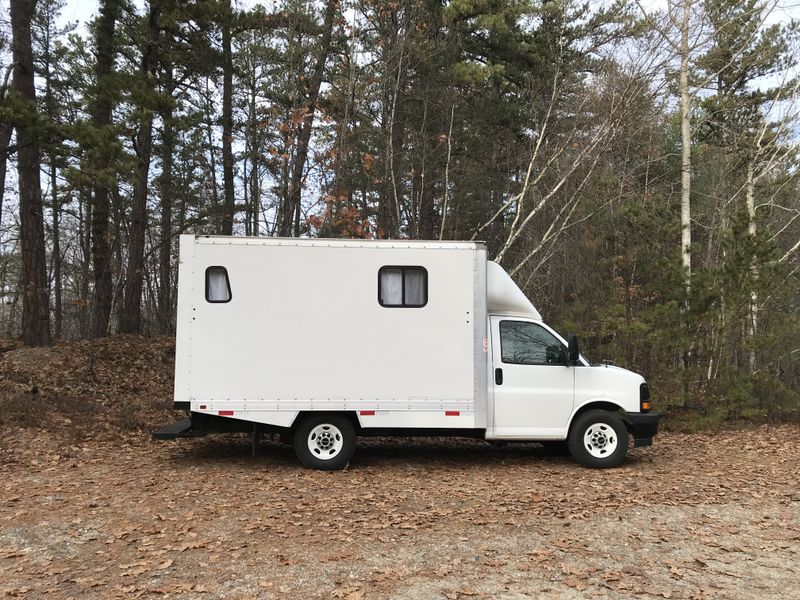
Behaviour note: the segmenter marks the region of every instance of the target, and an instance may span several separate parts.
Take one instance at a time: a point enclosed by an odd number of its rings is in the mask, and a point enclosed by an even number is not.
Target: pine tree
[[[111,264],[112,256],[110,221],[110,208],[111,198],[116,192],[115,158],[119,155],[119,147],[112,121],[113,110],[120,92],[115,74],[116,42],[115,38],[116,26],[122,10],[122,0],[102,0],[95,32],[95,52],[96,56],[94,89],[90,93],[90,111],[94,130],[87,148],[88,162],[93,172],[92,216],[91,231],[92,263],[94,273],[94,336],[101,337],[108,335],[113,296]]]
[[[152,146],[154,112],[158,111],[158,101],[155,78],[158,65],[161,36],[159,23],[162,9],[160,0],[150,0],[141,28],[141,58],[136,80],[135,100],[138,117],[138,129],[134,148],[136,155],[136,169],[133,190],[133,199],[129,238],[127,267],[123,306],[123,311],[120,317],[120,331],[124,333],[141,333],[143,325],[141,308],[145,265],[144,261],[145,239],[147,224],[147,204]]]
[[[32,0],[11,0],[11,20],[13,40],[14,75],[14,91],[19,104],[17,117],[14,122],[16,131],[18,150],[17,155],[20,207],[20,229],[22,253],[22,276],[23,298],[22,331],[25,344],[31,346],[45,346],[51,344],[49,312],[49,299],[46,275],[43,221],[43,206],[40,181],[40,160],[39,139],[41,132],[34,83],[34,68],[31,35],[31,28],[36,2]]]

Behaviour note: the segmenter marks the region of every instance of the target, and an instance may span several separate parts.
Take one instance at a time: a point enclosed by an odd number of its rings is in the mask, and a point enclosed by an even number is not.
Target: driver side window
[[[519,321],[504,320],[499,323],[502,362],[508,364],[533,365],[566,365],[565,361],[562,343],[548,331],[535,323]]]

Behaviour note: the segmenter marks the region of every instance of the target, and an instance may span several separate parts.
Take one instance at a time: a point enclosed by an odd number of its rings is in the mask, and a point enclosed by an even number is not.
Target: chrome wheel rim
[[[613,454],[617,447],[619,442],[618,437],[614,429],[606,423],[599,422],[591,425],[585,430],[583,442],[584,446],[591,456],[598,458],[606,458]]]
[[[312,455],[322,460],[330,460],[337,456],[341,451],[343,447],[343,436],[340,430],[335,425],[324,423],[314,427],[310,432],[307,441],[308,448]]]

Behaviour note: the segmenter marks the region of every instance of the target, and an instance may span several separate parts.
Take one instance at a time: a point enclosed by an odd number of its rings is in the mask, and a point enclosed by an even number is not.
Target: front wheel
[[[355,430],[350,420],[340,415],[307,415],[298,426],[294,433],[294,444],[296,455],[306,467],[322,470],[336,470],[343,469],[349,462],[355,448]]]
[[[603,410],[591,410],[580,416],[574,423],[569,434],[568,445],[570,453],[578,463],[591,468],[610,468],[619,466],[624,460],[627,452],[628,440],[628,434],[624,423],[617,414]]]

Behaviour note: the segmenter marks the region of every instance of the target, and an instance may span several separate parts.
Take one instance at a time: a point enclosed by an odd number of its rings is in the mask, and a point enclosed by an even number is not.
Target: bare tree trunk
[[[134,182],[132,216],[130,226],[127,270],[122,313],[120,317],[120,331],[124,333],[141,333],[143,324],[141,306],[144,272],[144,252],[147,217],[146,213],[152,144],[153,113],[146,100],[145,105],[139,108],[143,111],[135,146],[137,157],[136,178]],[[159,7],[151,1],[148,16],[148,38],[142,56],[140,75],[147,83],[147,91],[154,95],[154,67],[157,57]]]
[[[248,111],[246,135],[246,158],[244,162],[246,169],[248,157],[250,162],[250,171],[243,179],[243,188],[250,200],[245,202],[247,209],[246,231],[248,235],[258,236],[258,223],[260,190],[258,184],[258,176],[260,157],[260,140],[257,110],[257,75],[252,65],[248,77]]]
[[[56,157],[54,151],[50,157],[50,168],[49,172],[51,191],[52,217],[52,257],[54,300],[54,334],[56,338],[60,338],[62,334],[62,323],[63,319],[62,306],[62,271],[60,241],[60,203],[58,198],[57,187]]]
[[[43,223],[43,207],[40,180],[40,156],[36,122],[16,122],[18,146],[18,168],[22,265],[23,308],[22,329],[24,343],[29,346],[46,346],[52,343],[49,318],[49,298],[48,294]],[[30,105],[31,113],[35,115],[36,99],[34,83],[34,70],[31,40],[31,24],[36,4],[35,0],[11,0],[10,7],[13,42],[14,88],[19,98]]]
[[[173,184],[173,169],[175,138],[172,106],[168,105],[161,115],[163,124],[162,143],[162,171],[160,179],[161,197],[160,239],[159,258],[159,282],[157,308],[159,325],[161,333],[169,333],[172,329],[172,292],[171,265],[172,243],[172,213],[174,192],[175,188]],[[172,69],[170,65],[165,68],[165,83],[168,93],[172,93],[173,86]]]
[[[95,156],[94,188],[92,214],[92,257],[94,272],[94,335],[100,337],[107,336],[113,298],[111,267],[111,250],[109,228],[110,196],[113,165],[107,148],[96,147],[90,150]],[[114,68],[114,39],[116,23],[120,10],[119,0],[102,0],[97,30],[96,53],[97,58],[96,67],[95,97],[90,110],[95,128],[106,133],[112,123],[113,100],[108,88],[110,84],[109,80]],[[101,135],[102,139],[107,139],[108,135]]]
[[[152,145],[152,113],[148,113],[140,123],[140,130],[137,136],[137,170],[133,193],[133,202],[129,233],[128,261],[124,291],[123,307],[119,327],[121,333],[140,333],[142,329],[141,299],[143,286],[144,268],[144,254],[145,232],[147,224],[146,207],[148,188],[148,178]]]
[[[381,236],[387,238],[394,238],[399,237],[400,229],[400,195],[395,173],[395,159],[402,154],[405,126],[404,120],[399,114],[398,107],[402,79],[403,57],[401,53],[396,67],[397,71],[391,94],[386,94],[384,100],[384,114],[389,109],[388,118],[384,126],[387,137],[386,143],[384,183],[382,187],[379,207],[378,224]]]
[[[213,122],[213,112],[211,104],[209,85],[209,81],[206,76],[205,83],[205,103],[204,101],[206,134],[208,140],[209,158],[209,168],[211,183],[211,211],[216,225],[216,219],[219,218],[219,208],[218,187],[216,165],[216,157],[214,147]]]
[[[445,166],[444,188],[443,192],[441,221],[440,226],[439,239],[442,240],[444,236],[445,226],[448,206],[449,186],[449,173],[452,149],[452,137],[455,102],[452,103],[447,143],[447,156]]]
[[[252,205],[251,211],[252,223],[250,229],[253,236],[260,236],[259,225],[260,201],[261,195],[259,171],[260,159],[260,153],[257,147],[251,164],[250,183],[250,201]]]
[[[54,318],[54,336],[58,339],[62,334],[62,269],[60,243],[60,203],[58,197],[57,172],[57,153],[55,145],[51,143],[49,147],[49,172],[51,199],[52,231],[52,255],[51,260],[53,280]],[[44,64],[45,90],[45,103],[48,119],[52,121],[56,118],[56,110],[52,90],[52,59],[49,32],[50,22],[48,28],[48,36],[45,45],[43,60]]]
[[[179,194],[179,200],[177,214],[177,231],[181,233],[185,232],[187,217],[187,198],[186,194]],[[186,180],[186,172],[185,168],[181,168],[181,183],[183,184]],[[192,161],[191,169],[197,168],[193,161]]]
[[[8,157],[6,152],[8,148],[13,130],[13,125],[9,122],[4,122],[0,127],[0,224],[2,224],[3,208],[5,189],[5,185],[7,165],[7,159]]]
[[[419,232],[420,239],[429,240],[435,239],[435,219],[434,192],[430,176],[421,181],[420,197]]]
[[[759,273],[754,257],[752,260],[752,284],[749,307],[749,318],[747,322],[747,331],[749,346],[748,366],[750,374],[754,373],[757,359],[755,343],[756,341],[758,321],[758,294],[755,288]],[[748,217],[748,231],[752,243],[756,237],[757,231],[754,191],[754,158],[748,161],[747,169],[746,190],[746,202]]]
[[[8,156],[7,152],[13,130],[13,123],[5,121],[0,126],[0,226],[2,223],[3,207],[5,191],[5,186],[7,163]],[[8,84],[9,78],[13,69],[13,65],[6,70],[2,87],[0,90],[0,101],[4,100]]]
[[[122,246],[120,242],[123,238],[123,221],[125,221],[125,210],[121,199],[119,186],[115,184],[112,191],[111,214],[111,232],[110,239],[115,240],[111,246],[111,258],[113,262],[111,266],[111,272],[118,274],[116,281],[114,282],[112,277],[112,315],[116,314],[118,321],[124,310],[124,288],[126,268],[123,257]]]
[[[222,235],[231,235],[233,231],[234,214],[235,210],[234,185],[234,165],[232,149],[233,126],[232,105],[232,81],[233,71],[231,30],[232,26],[232,12],[230,4],[230,0],[226,0],[222,22],[223,77],[222,122],[223,131],[222,136],[223,185],[224,189],[223,211],[221,229]]]
[[[308,84],[308,95],[305,104],[302,108],[304,112],[296,147],[289,186],[288,206],[282,215],[282,220],[279,227],[279,236],[299,235],[299,228],[303,180],[308,151],[319,94],[324,74],[324,68],[330,52],[331,42],[337,0],[328,0],[326,6],[318,55],[316,61],[313,74]]]
[[[91,210],[91,192],[87,187],[81,186],[79,193],[79,240],[82,256],[80,273],[81,273],[79,298],[80,302],[79,333],[82,338],[88,337],[90,333],[90,320],[89,307],[90,301],[89,282],[90,278],[89,267],[91,260],[91,225],[92,221]]]
[[[679,45],[680,67],[679,81],[680,103],[682,155],[681,164],[681,258],[684,277],[684,285],[686,297],[683,307],[683,313],[688,313],[691,307],[691,276],[692,272],[691,223],[691,99],[689,87],[689,61],[690,57],[689,30],[692,0],[683,0],[683,13],[680,24],[680,41]],[[683,348],[680,359],[680,363],[685,373],[689,366],[692,352],[690,343],[689,347]],[[683,385],[684,404],[686,403],[689,391],[688,382],[684,374]]]
[[[691,186],[691,99],[689,87],[689,60],[690,56],[689,35],[689,25],[692,0],[683,0],[683,16],[681,21],[680,58],[681,62],[679,82],[680,92],[681,136],[682,150],[681,207],[681,252],[684,275],[684,283],[687,295],[686,308],[689,308],[689,294],[691,290]]]

